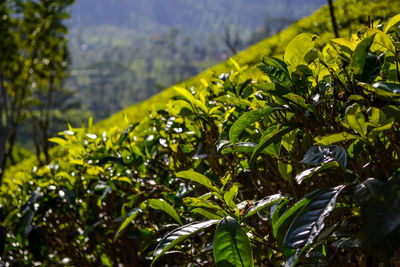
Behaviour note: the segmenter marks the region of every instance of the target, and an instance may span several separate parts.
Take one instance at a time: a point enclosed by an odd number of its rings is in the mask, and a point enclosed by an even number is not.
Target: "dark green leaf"
[[[213,247],[214,255],[214,259],[217,266],[233,266],[250,267],[254,266],[252,252],[250,243],[247,236],[245,232],[237,222],[237,221],[230,217],[225,217],[219,224],[216,230],[214,237]]]
[[[275,111],[280,108],[274,107],[268,107],[268,108],[257,110],[250,111],[240,116],[238,120],[235,121],[235,122],[230,129],[229,133],[229,137],[233,145],[239,141],[239,137],[242,132],[252,124],[257,121]]]
[[[272,223],[273,233],[277,241],[279,246],[282,247],[283,245],[284,237],[286,236],[287,230],[292,222],[297,213],[314,198],[314,197],[324,190],[322,189],[318,189],[308,194],[294,205],[291,207],[278,219],[279,213],[275,212],[272,216]],[[286,203],[285,202],[281,204],[280,209],[284,207]]]
[[[364,188],[359,188],[357,195],[356,193],[357,198],[361,205],[361,212],[364,223],[363,228],[364,237],[367,242],[367,246],[371,249],[376,245],[377,245],[389,235],[394,229],[400,225],[400,175],[396,175],[385,183],[383,184],[375,180],[368,180],[363,183]],[[364,197],[367,195],[365,191],[367,190],[370,196]],[[363,193],[359,192],[362,189]]]
[[[135,208],[128,213],[127,217],[122,223],[118,229],[115,235],[114,240],[115,240],[119,237],[122,232],[129,224],[132,221],[136,218],[139,212],[141,212],[141,209],[137,207],[138,208]]]
[[[254,150],[250,160],[250,165],[254,164],[257,157],[267,146],[273,143],[280,142],[282,137],[283,136],[288,133],[297,128],[297,126],[284,126],[280,127],[275,125],[276,126],[271,126],[269,129],[264,132],[260,140],[260,142]]]
[[[221,152],[223,155],[237,152],[240,153],[252,153],[254,149],[257,145],[256,143],[248,142],[240,142],[242,143],[237,143],[233,145],[229,145],[224,148]]]
[[[329,146],[314,146],[309,149],[306,153],[303,159],[300,163],[308,164],[313,165],[319,165],[325,163],[327,163],[333,161],[337,161],[341,166],[345,168],[347,165],[347,152],[343,147],[335,145],[331,145]]]
[[[121,146],[120,145],[122,144],[129,134],[130,133],[139,125],[139,122],[138,122],[134,123],[134,124],[130,126],[126,129],[124,131],[121,135],[118,141],[117,140],[117,145]]]
[[[180,227],[166,234],[161,240],[155,249],[154,254],[153,253],[154,258],[152,264],[153,265],[156,260],[163,255],[169,250],[196,233],[220,222],[219,220],[207,220],[209,221],[195,222],[191,223]]]
[[[321,192],[316,196],[301,210],[292,223],[286,234],[284,242],[284,246],[290,248],[301,248],[313,242],[313,241],[324,227],[323,219],[328,216],[335,206],[336,200],[340,192],[345,188],[344,184]]]
[[[281,194],[276,194],[274,195],[268,196],[260,200],[255,202],[252,207],[248,209],[243,216],[246,218],[247,217],[249,217],[255,214],[260,210],[270,206],[285,199],[287,199],[288,198]]]
[[[285,86],[286,87],[290,87],[291,82],[290,80],[290,76],[287,69],[286,63],[276,58],[267,56],[263,58],[263,64],[258,65],[258,68],[262,71],[270,78],[272,82],[278,82]]]
[[[374,178],[369,178],[363,182],[362,183],[357,185],[354,192],[354,196],[357,203],[362,206],[363,205],[367,203],[371,198],[376,197],[378,192],[384,184],[384,182]]]
[[[296,175],[295,179],[298,184],[300,184],[303,180],[308,178],[314,175],[322,172],[328,169],[334,168],[339,166],[339,164],[335,161],[331,161],[327,163],[324,163],[320,166],[308,169]]]
[[[370,36],[361,41],[357,46],[354,52],[351,60],[350,67],[353,71],[356,76],[356,77],[360,77],[363,73],[364,67],[366,63],[367,56],[369,49],[371,46],[375,37],[375,34],[374,34]]]
[[[291,224],[286,234],[284,241],[284,247],[296,249],[295,253],[290,257],[286,263],[286,266],[291,266],[295,265],[306,247],[312,244],[325,226],[324,220],[330,213],[334,209],[337,197],[345,187],[344,184],[321,192],[310,201],[297,215]]]

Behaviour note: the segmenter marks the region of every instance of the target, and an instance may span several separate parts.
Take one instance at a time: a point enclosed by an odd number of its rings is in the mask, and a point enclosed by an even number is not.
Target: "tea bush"
[[[197,88],[175,88],[176,96],[164,104],[155,105],[148,116],[131,126],[126,118],[124,132],[95,132],[91,123],[79,129],[70,128],[51,140],[60,146],[50,165],[19,173],[5,185],[9,190],[2,193],[0,244],[3,261],[17,265],[27,262],[49,264],[61,262],[65,265],[82,266],[98,265],[167,266],[268,266],[321,265],[372,266],[398,264],[400,240],[400,160],[400,112],[399,31],[400,14],[376,29],[365,28],[352,35],[350,40],[332,39],[320,50],[316,44],[318,37],[307,33],[300,34],[289,43],[282,59],[266,56],[258,67],[264,75],[256,80],[242,74],[247,70],[232,60],[235,70],[215,77],[210,81],[202,80]]]

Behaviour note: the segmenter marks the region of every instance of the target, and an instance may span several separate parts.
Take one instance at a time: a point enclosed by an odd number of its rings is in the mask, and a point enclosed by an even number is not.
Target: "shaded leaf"
[[[260,210],[270,206],[281,201],[285,199],[287,199],[287,197],[281,194],[276,194],[274,195],[268,196],[262,199],[255,202],[252,207],[251,207],[247,210],[243,216],[246,218],[255,214]]]
[[[334,188],[322,191],[309,202],[298,214],[291,224],[286,234],[284,241],[284,247],[297,249],[292,257],[286,262],[286,266],[293,266],[297,261],[306,247],[313,243],[313,242],[325,226],[324,220],[330,213],[334,209],[337,197],[345,187],[343,184]]]
[[[370,36],[361,41],[357,46],[354,52],[350,63],[350,67],[353,71],[356,76],[356,77],[360,77],[363,73],[364,67],[366,63],[367,56],[369,49],[370,48],[375,37],[375,34],[374,34]]]
[[[278,82],[285,86],[285,87],[289,87],[291,83],[290,78],[290,76],[287,69],[286,63],[281,60],[278,59],[273,57],[265,56],[262,60],[263,64],[258,65],[258,68],[262,71],[270,78],[272,82]]]
[[[279,214],[275,212],[272,216],[272,220],[273,222],[272,226],[274,235],[277,241],[279,246],[283,246],[283,242],[287,232],[287,230],[292,222],[297,213],[305,206],[317,195],[324,190],[320,188],[308,194],[302,199],[296,203],[286,211],[283,215],[278,218]],[[286,203],[282,203],[280,206],[280,210],[284,207]]]
[[[240,153],[252,153],[257,145],[256,143],[248,142],[240,142],[242,143],[237,143],[233,145],[229,145],[224,148],[221,152],[223,155],[237,152]]]
[[[229,133],[229,138],[233,145],[239,141],[239,137],[242,132],[252,124],[257,121],[258,121],[265,116],[267,116],[274,111],[275,111],[280,108],[274,107],[268,107],[268,108],[257,110],[250,111],[245,113],[239,117],[231,127]]]
[[[135,208],[128,213],[127,217],[122,223],[119,227],[114,237],[114,240],[116,240],[129,224],[130,223],[134,220],[141,211],[142,210],[138,207],[136,208]]]
[[[400,175],[396,175],[385,183],[383,185],[376,180],[368,180],[364,183],[363,194],[360,193],[360,187],[358,194],[356,193],[357,198],[361,205],[361,212],[364,223],[362,230],[368,247],[372,249],[374,245],[378,245],[393,231],[400,225]],[[365,197],[365,190],[368,190],[369,197]]]
[[[314,175],[322,172],[328,169],[335,168],[333,167],[337,167],[340,165],[335,161],[331,161],[327,163],[324,163],[320,166],[319,166],[305,170],[300,173],[296,175],[295,179],[298,184],[300,184],[303,180],[308,178]]]
[[[303,159],[300,163],[314,165],[318,165],[323,163],[327,163],[333,161],[337,161],[341,166],[345,168],[347,165],[347,152],[343,147],[335,145],[332,145],[328,146],[314,146],[309,149],[306,153]]]
[[[262,151],[265,148],[272,143],[280,142],[281,138],[286,134],[297,128],[297,126],[284,126],[280,127],[275,125],[276,126],[271,126],[269,129],[264,132],[260,140],[260,142],[252,153],[250,161],[250,165],[253,165],[255,160],[257,157]]]

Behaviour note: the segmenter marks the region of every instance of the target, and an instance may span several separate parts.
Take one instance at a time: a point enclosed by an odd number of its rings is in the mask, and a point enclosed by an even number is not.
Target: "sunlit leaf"
[[[219,220],[207,220],[209,221],[196,222],[190,223],[186,225],[180,227],[166,234],[161,240],[155,249],[154,254],[153,253],[154,258],[152,264],[153,265],[156,260],[163,255],[169,250],[174,247],[181,242],[185,240],[191,236],[202,230],[204,230],[220,222]]]
[[[361,136],[364,137],[367,135],[367,127],[366,120],[364,115],[361,111],[360,105],[357,102],[346,109],[346,114],[345,112],[346,119],[346,123],[355,131]]]
[[[216,230],[214,237],[213,246],[214,258],[216,266],[235,266],[250,267],[254,266],[251,246],[248,238],[245,232],[237,222],[237,221],[230,217],[225,217],[219,224]]]
[[[193,171],[182,171],[176,174],[177,177],[193,181],[198,183],[210,189],[215,192],[219,192],[219,190],[213,183],[210,179],[203,175]]]
[[[400,14],[399,14],[395,16],[390,19],[384,27],[383,31],[384,33],[388,33],[396,24],[400,23]]]
[[[182,222],[178,214],[177,214],[175,210],[169,203],[162,199],[149,199],[147,201],[150,207],[154,209],[158,209],[163,211],[169,215],[176,221],[180,224],[182,225]]]
[[[142,210],[138,207],[130,211],[125,219],[119,227],[115,235],[114,240],[116,240],[125,229],[137,216],[141,211]]]

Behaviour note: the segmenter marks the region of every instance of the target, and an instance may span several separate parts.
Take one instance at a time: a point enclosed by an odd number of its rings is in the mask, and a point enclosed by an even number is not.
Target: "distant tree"
[[[328,0],[328,3],[330,12],[331,20],[333,27],[334,33],[336,38],[339,38],[339,35],[337,23],[336,21],[334,9],[333,2],[332,0]]]
[[[240,48],[241,44],[240,35],[239,37],[239,32],[237,29],[233,34],[230,26],[226,26],[225,29],[224,33],[223,38],[224,43],[229,50],[231,54],[232,55],[238,54],[237,53]]]
[[[31,64],[32,71],[30,75],[33,105],[29,105],[28,110],[29,118],[31,122],[37,158],[40,164],[44,164],[40,155],[44,154],[44,162],[48,163],[50,161],[49,152],[49,131],[55,107],[55,94],[63,94],[62,84],[65,78],[68,65],[68,55],[67,40],[66,36],[68,32],[67,28],[63,24],[63,20],[70,16],[66,11],[69,6],[75,1],[73,0],[60,0],[56,1],[48,0],[41,0],[39,1],[26,1],[24,16],[21,29],[26,37],[24,41],[24,47],[27,54],[31,55],[32,65]],[[31,46],[28,44],[36,44]]]
[[[66,75],[68,54],[66,34],[68,29],[61,22],[69,16],[66,10],[75,0],[42,0],[36,1],[32,0],[22,1],[11,0],[0,2],[0,93],[0,183],[6,165],[15,163],[12,154],[16,140],[19,127],[25,120],[29,118],[33,128],[33,134],[39,161],[41,153],[44,153],[45,161],[49,162],[48,145],[49,129],[55,102],[55,94],[62,91],[62,82]]]
[[[11,1],[1,1],[0,4],[0,68],[0,95],[1,99],[0,106],[0,183],[6,165],[8,161],[13,162],[12,152],[16,139],[18,126],[24,118],[23,109],[27,101],[27,93],[28,73],[24,71],[24,66],[27,63],[19,52],[20,46],[20,37],[15,30],[19,27],[19,20],[18,16],[13,16],[13,12],[17,11],[17,6],[12,5]],[[29,65],[25,69],[29,69]]]

